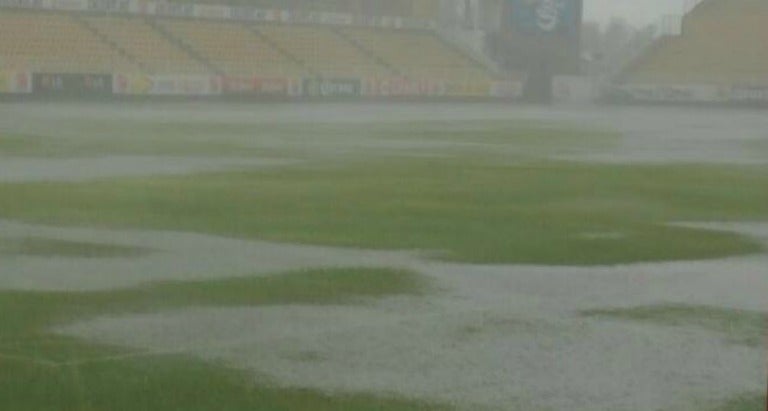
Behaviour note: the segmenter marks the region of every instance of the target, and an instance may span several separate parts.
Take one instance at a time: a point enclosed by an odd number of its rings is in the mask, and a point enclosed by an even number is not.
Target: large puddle
[[[211,158],[192,158],[161,156],[114,156],[74,158],[22,158],[18,157],[4,158],[0,161],[0,182],[34,182],[49,181],[72,182],[105,179],[119,177],[133,177],[163,175],[175,175],[238,169],[247,169],[282,166],[296,163],[295,161],[275,159]]]
[[[237,147],[290,153],[301,157],[357,157],[387,154],[451,154],[468,148],[478,152],[518,154],[591,162],[624,163],[679,163],[768,164],[768,118],[763,111],[683,108],[567,107],[548,108],[497,104],[409,104],[399,105],[377,104],[301,104],[267,105],[216,104],[84,105],[49,105],[29,103],[24,105],[2,104],[0,114],[0,134],[60,137],[76,142],[80,135],[87,134],[89,141],[133,139],[132,125],[142,124],[141,132],[150,134],[156,129],[158,139],[164,139],[169,127],[179,123],[188,127],[201,126],[190,136],[174,135],[170,140],[201,144],[200,133],[211,132],[207,142],[222,142]],[[362,135],[313,135],[314,125],[383,123],[402,124],[410,121],[451,123],[476,120],[513,121],[540,121],[550,124],[620,131],[621,136],[615,144],[595,145],[575,145],[564,150],[536,151],[528,152],[512,144],[502,147],[498,141],[493,144],[437,138],[423,141],[413,138],[405,125],[401,136],[383,139]],[[179,153],[172,158],[156,158],[137,156],[116,156],[118,152],[109,157],[86,160],[79,169],[73,167],[80,159],[35,162],[31,159],[4,158],[0,165],[0,181],[13,181],[49,179],[90,179],[98,175],[111,176],[202,171],[251,164],[241,158],[204,159]],[[291,125],[294,135],[274,135],[269,127]],[[89,127],[89,121],[104,125],[104,129]],[[253,160],[258,167],[272,160]],[[110,125],[118,130],[110,133]]]
[[[250,308],[186,309],[160,313],[95,319],[61,328],[60,332],[137,349],[139,356],[176,351],[245,368],[280,384],[338,392],[363,391],[451,402],[473,410],[483,406],[504,410],[563,409],[578,411],[671,410],[689,408],[691,399],[706,401],[766,389],[765,350],[731,343],[722,334],[693,327],[673,327],[579,316],[578,310],[670,304],[702,305],[768,312],[767,254],[727,259],[594,267],[496,266],[453,264],[425,260],[414,254],[294,245],[231,239],[188,233],[53,227],[0,221],[0,241],[33,238],[145,248],[152,251],[127,257],[87,258],[0,254],[0,289],[47,290],[99,290],[134,286],[152,281],[187,280],[267,274],[304,268],[343,266],[409,267],[433,279],[440,290],[431,296],[390,298],[357,306],[281,306]],[[768,119],[764,112],[665,108],[543,108],[499,105],[378,105],[374,104],[284,105],[213,105],[199,103],[158,105],[2,105],[0,132],[46,136],[69,132],[61,124],[74,115],[83,120],[110,118],[120,122],[192,122],[254,125],[255,132],[237,137],[276,149],[301,150],[304,158],[332,155],[356,156],[386,153],[440,155],[440,151],[466,147],[467,142],[390,140],[336,138],[314,141],[309,137],[288,142],[258,135],[258,124],[341,123],[531,119],[614,129],[623,132],[618,144],[585,148],[555,157],[598,162],[685,162],[743,164],[768,163],[768,154],[753,143],[768,140]],[[0,163],[0,181],[77,181],[108,177],[188,173],[245,167],[270,167],[286,164],[280,160],[220,157],[216,158],[108,155],[85,158],[41,158],[3,157]],[[706,224],[704,228],[733,231],[768,241],[768,224]]]
[[[63,327],[59,331],[97,341],[136,348],[140,354],[179,352],[242,367],[286,386],[306,387],[335,392],[373,392],[452,402],[471,410],[481,406],[504,409],[636,410],[677,409],[691,399],[715,400],[747,391],[759,391],[766,377],[763,349],[730,343],[723,335],[693,327],[673,327],[581,317],[578,310],[661,304],[686,304],[766,311],[768,255],[761,255],[721,260],[640,264],[605,267],[485,266],[431,262],[407,254],[299,246],[227,239],[184,233],[63,228],[1,222],[2,237],[29,236],[154,248],[155,253],[123,259],[46,258],[29,256],[0,257],[0,288],[9,289],[91,290],[135,285],[149,281],[193,279],[264,273],[318,266],[398,266],[412,268],[434,279],[440,291],[427,297],[397,297],[359,306],[281,306],[250,308],[185,309],[153,314],[101,318]],[[768,224],[706,225],[713,229],[726,229],[768,240]]]

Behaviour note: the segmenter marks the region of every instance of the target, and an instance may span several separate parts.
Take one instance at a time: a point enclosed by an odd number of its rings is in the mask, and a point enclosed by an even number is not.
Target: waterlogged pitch
[[[0,211],[5,217],[40,223],[189,231],[297,243],[388,249],[422,250],[438,259],[481,263],[588,264],[612,264],[629,262],[715,258],[761,251],[759,243],[733,234],[668,225],[673,222],[757,219],[768,214],[768,179],[763,168],[708,166],[640,166],[590,165],[540,160],[504,162],[498,159],[456,157],[448,159],[373,159],[291,167],[265,171],[204,174],[176,177],[155,177],[65,184],[57,183],[2,184]]]
[[[151,106],[0,106],[0,223],[0,338],[0,410],[415,410],[419,409],[588,410],[690,410],[757,411],[764,403],[765,274],[768,209],[768,166],[764,158],[765,134],[758,112],[743,130],[729,133],[731,113],[679,110],[677,123],[665,111],[614,111],[608,122],[599,111],[554,111],[498,106],[265,106],[168,104]]]

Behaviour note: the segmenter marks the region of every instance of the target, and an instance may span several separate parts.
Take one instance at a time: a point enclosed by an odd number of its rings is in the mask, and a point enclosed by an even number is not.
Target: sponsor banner
[[[148,76],[137,74],[138,75],[124,74],[116,74],[113,79],[113,93],[120,95],[149,95],[153,85],[151,78]]]
[[[555,76],[552,81],[553,97],[554,101],[560,103],[588,103],[597,100],[597,85],[592,78],[584,76]]]
[[[360,96],[362,91],[362,83],[360,79],[331,79],[305,78],[303,81],[303,91],[305,96],[312,97],[353,97]]]
[[[273,96],[288,96],[291,88],[291,81],[286,78],[240,77],[234,76],[230,77],[224,77],[222,83],[222,91],[227,94],[244,95]]]
[[[210,19],[228,19],[233,20],[338,25],[359,25],[390,28],[436,28],[436,21],[422,19],[386,16],[380,17],[369,17],[354,15],[349,13],[317,12],[294,10],[261,9],[249,6],[224,6],[212,4],[179,3],[175,2],[140,0],[0,0],[0,7],[31,8],[76,11],[89,11],[123,13],[179,17],[194,17]]]
[[[521,98],[523,93],[523,83],[520,81],[498,81],[492,83],[490,87],[490,96],[497,98],[509,98],[514,99]]]
[[[32,89],[32,81],[30,73],[24,72],[4,72],[0,71],[0,94],[24,94],[31,93]]]
[[[184,17],[193,17],[195,10],[195,4],[177,3],[173,2],[169,3],[164,2],[162,3],[155,3],[155,14],[161,16]]]
[[[290,97],[300,97],[304,96],[304,78],[290,78],[289,80],[287,94]]]
[[[46,7],[46,2],[43,0],[0,0],[0,6],[4,7],[17,8],[37,8],[41,9],[45,8],[52,8],[50,6]]]
[[[424,29],[437,28],[436,23],[426,20],[415,18],[401,18],[401,28],[408,29]]]
[[[764,103],[768,102],[768,86],[735,86],[731,88],[730,95],[730,101],[737,103]]]
[[[186,75],[161,75],[151,76],[143,75],[117,74],[114,78],[112,88],[115,94],[126,95],[145,95],[168,96],[205,96],[220,95],[222,92],[222,81],[220,77],[216,76]]]
[[[492,87],[491,82],[480,81],[478,82],[446,82],[445,89],[445,95],[453,97],[487,97],[491,95]]]
[[[350,14],[342,13],[320,12],[319,15],[319,23],[323,24],[334,25],[351,25],[353,21],[353,16]]]
[[[228,18],[236,20],[267,22],[272,22],[281,21],[281,15],[279,10],[271,10],[261,9],[250,6],[239,6],[237,7],[229,7],[229,13]]]
[[[729,100],[729,96],[727,92],[720,87],[712,85],[670,85],[635,84],[620,86],[615,90],[617,97],[631,101],[650,102],[689,102],[693,103],[698,102],[721,102]]]
[[[92,11],[109,12],[113,12],[130,13],[133,9],[132,5],[139,2],[132,0],[87,0],[87,10]]]
[[[426,79],[412,79],[397,77],[393,78],[373,78],[366,81],[363,95],[367,96],[382,97],[406,97],[429,96],[440,96],[445,94],[445,85],[443,82]]]
[[[88,0],[52,0],[51,4],[52,8],[57,10],[78,11],[83,11],[88,9]]]
[[[143,0],[131,0],[130,11],[131,13],[138,14],[149,15],[153,15],[157,14],[156,3],[151,1]]]
[[[508,8],[508,15],[509,24],[520,32],[533,35],[540,34],[552,34],[567,35],[577,33],[579,29],[582,9],[581,0],[507,0],[509,4]]]
[[[213,19],[227,19],[231,15],[230,8],[225,6],[213,5],[206,5],[198,4],[193,7],[193,14],[195,17]]]
[[[35,94],[46,95],[94,96],[107,96],[112,94],[113,75],[109,74],[84,74],[36,73],[32,75],[32,90]]]

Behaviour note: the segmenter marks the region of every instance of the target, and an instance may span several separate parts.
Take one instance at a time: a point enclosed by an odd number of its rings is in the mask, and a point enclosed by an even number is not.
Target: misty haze
[[[560,411],[763,411],[767,405],[768,233],[768,0],[0,0],[0,411]]]

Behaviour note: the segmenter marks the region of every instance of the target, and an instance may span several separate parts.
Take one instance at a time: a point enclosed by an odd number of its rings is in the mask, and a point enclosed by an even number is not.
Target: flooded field
[[[212,367],[207,373],[244,372],[236,387],[271,390],[280,398],[301,397],[301,389],[334,402],[355,395],[355,409],[642,410],[703,410],[754,411],[764,398],[768,277],[768,193],[768,119],[764,112],[681,108],[547,108],[495,105],[252,105],[194,103],[145,105],[0,104],[0,310],[19,313],[17,320],[0,320],[0,380],[22,385],[22,376],[37,376],[43,390],[69,382],[73,368],[94,384],[104,372],[122,396],[132,386],[129,369],[149,363],[172,384],[192,384],[160,366],[171,357]],[[402,269],[427,285],[412,292],[390,291],[345,299],[296,296],[253,302],[216,281],[273,279],[297,273],[341,269]],[[25,404],[24,392],[0,390],[0,402]],[[232,293],[232,299],[205,300],[206,286],[213,294]],[[68,391],[50,401],[82,401]],[[174,305],[160,304],[165,294],[174,296]],[[190,283],[201,290],[179,294]],[[332,287],[332,281],[304,287]]]

